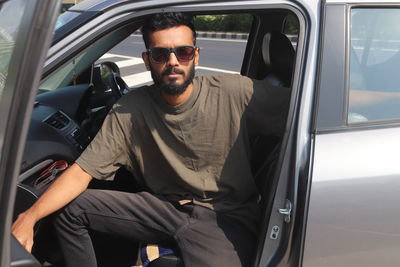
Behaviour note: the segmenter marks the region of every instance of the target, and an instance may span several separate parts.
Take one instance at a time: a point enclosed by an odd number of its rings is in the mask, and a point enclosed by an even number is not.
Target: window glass
[[[25,1],[13,1],[11,2],[5,2],[4,4],[0,4],[0,63],[0,98],[4,88],[10,62],[11,56],[15,46],[16,39],[22,18],[23,13],[25,5],[26,5]]]
[[[353,9],[351,13],[351,35],[349,57],[350,64],[349,87],[349,104],[348,123],[354,123],[398,119],[400,118],[400,13],[400,9],[394,8],[381,8],[377,9],[369,8]]]
[[[285,19],[283,30],[282,32],[287,36],[292,43],[292,44],[295,50],[297,46],[298,35],[299,33],[299,22],[297,18],[294,14],[290,13]]]
[[[131,24],[127,24],[124,28],[116,31],[112,32],[99,41],[95,42],[79,54],[67,62],[60,68],[56,71],[49,75],[39,86],[39,93],[42,93],[46,91],[54,90],[58,88],[67,86],[72,85],[76,82],[91,83],[90,77],[82,81],[79,76],[86,71],[90,71],[89,69],[93,62],[101,56],[105,52],[116,42],[123,39],[124,37],[128,35],[127,30],[132,31],[129,29]]]
[[[23,0],[17,0],[13,1],[8,1],[0,4],[0,103],[1,105],[0,110],[0,122],[4,122],[4,119],[1,115],[5,116],[3,111],[7,111],[11,104],[11,100],[9,96],[13,88],[7,88],[7,97],[5,93],[6,89],[5,88],[9,72],[9,68],[12,63],[11,58],[17,44],[16,43],[17,38],[20,28],[24,26],[22,23],[24,12],[26,9],[27,1]],[[0,127],[0,150],[0,157],[1,159],[4,139],[4,128]]]
[[[75,18],[79,16],[82,13],[74,12],[67,11],[59,15],[59,17],[57,19],[55,27],[56,30],[67,24],[67,23],[71,21]]]
[[[240,73],[248,36],[253,18],[251,14],[224,14],[222,15],[204,15],[196,16],[194,21],[197,34],[197,41],[196,45],[200,48],[200,63],[196,68],[196,75],[210,75],[228,73]],[[137,87],[146,84],[152,84],[152,79],[151,74],[146,69],[141,55],[146,49],[142,39],[141,32],[138,30],[109,51],[100,58],[97,63],[108,61],[116,63],[120,70],[121,76],[129,87]]]
[[[227,14],[223,15],[204,15],[195,17],[194,21],[197,31],[197,41],[196,45],[200,48],[200,63],[196,68],[196,75],[210,75],[228,73],[240,73],[251,24],[253,20],[253,16],[249,14]],[[124,33],[119,34],[117,31],[108,35],[100,41],[95,43],[86,49],[73,59],[64,64],[61,68],[47,77],[39,86],[39,94],[48,91],[74,84],[73,80],[81,75],[103,51],[107,51],[95,63],[95,65],[105,62],[114,62],[119,70],[121,76],[128,87],[132,88],[147,84],[153,83],[151,73],[146,69],[142,58],[142,54],[146,49],[139,29],[116,45],[110,50],[103,50],[115,40],[118,40]]]
[[[85,56],[90,56],[87,51],[85,51],[70,61],[57,71],[41,83],[39,87],[39,93],[42,93],[46,91],[54,90],[61,87],[65,87],[72,84],[77,75],[77,73],[81,71],[83,65],[86,67],[92,63],[87,61]],[[89,52],[92,50],[88,50]]]

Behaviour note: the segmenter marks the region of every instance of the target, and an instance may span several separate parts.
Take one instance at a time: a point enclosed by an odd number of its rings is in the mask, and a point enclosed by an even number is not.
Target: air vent
[[[45,122],[53,127],[57,129],[61,129],[65,127],[69,122],[69,120],[65,115],[58,111],[52,115],[43,122]]]

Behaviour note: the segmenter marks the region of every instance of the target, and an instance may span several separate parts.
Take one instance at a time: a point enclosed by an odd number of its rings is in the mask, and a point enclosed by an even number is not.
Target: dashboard
[[[50,165],[60,161],[65,161],[68,165],[72,164],[75,160],[83,151],[93,138],[99,129],[108,111],[118,98],[112,91],[95,90],[93,84],[81,84],[79,85],[69,86],[50,91],[39,90],[34,106],[21,166],[21,170],[18,181],[20,185],[30,190],[36,195],[40,195],[49,186],[37,186],[39,178]]]
[[[57,160],[63,159],[70,162],[77,158],[90,141],[90,137],[86,134],[82,132],[80,127],[74,120],[61,110],[57,109],[53,107],[36,102],[33,112],[23,159],[21,168],[22,172],[19,178],[19,182],[22,182],[44,167]]]

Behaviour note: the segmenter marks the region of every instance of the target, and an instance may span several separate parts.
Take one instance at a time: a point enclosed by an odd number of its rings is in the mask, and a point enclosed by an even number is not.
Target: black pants
[[[230,217],[196,205],[186,205],[182,207],[176,207],[165,199],[146,192],[132,193],[104,190],[93,190],[89,189],[82,194],[62,210],[55,219],[55,227],[60,246],[67,266],[79,266],[86,267],[97,266],[94,249],[88,231],[92,230],[139,242],[154,244],[176,244],[186,267],[227,266],[251,266],[256,241],[254,236],[240,223]]]

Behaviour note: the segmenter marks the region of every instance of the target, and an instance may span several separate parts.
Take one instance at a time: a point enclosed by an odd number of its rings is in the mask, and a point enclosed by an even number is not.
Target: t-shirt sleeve
[[[246,105],[244,113],[246,117],[247,128],[248,128],[250,134],[255,135],[275,135],[280,136],[283,132],[285,128],[290,99],[290,89],[285,87],[280,87],[271,85],[262,80],[256,80],[245,77],[240,78],[241,91],[244,95]]]
[[[121,123],[121,119],[114,106],[106,117],[100,130],[90,144],[76,161],[77,164],[84,170],[95,178],[104,180],[108,180],[113,178],[116,171],[122,166],[128,164],[127,162],[128,158],[127,151],[126,131]]]

